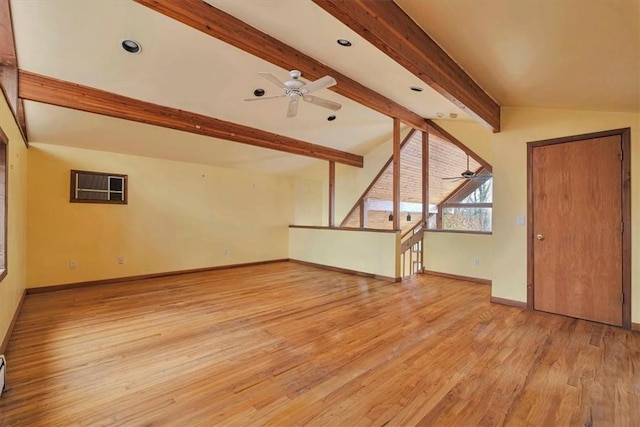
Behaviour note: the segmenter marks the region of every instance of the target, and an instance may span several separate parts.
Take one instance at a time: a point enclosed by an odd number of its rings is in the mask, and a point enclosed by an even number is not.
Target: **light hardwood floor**
[[[640,424],[640,334],[600,324],[489,303],[490,286],[422,275],[401,285],[321,270],[292,263],[281,263],[117,284],[88,287],[28,296],[7,350],[9,390],[0,399],[0,426],[132,425],[344,425],[437,425],[631,426]]]

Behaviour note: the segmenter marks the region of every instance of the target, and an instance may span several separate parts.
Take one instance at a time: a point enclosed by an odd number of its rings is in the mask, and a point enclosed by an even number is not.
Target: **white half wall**
[[[394,279],[400,276],[399,271],[398,255],[400,246],[400,232],[385,232],[363,231],[323,228],[304,228],[290,227],[289,232],[289,258],[295,260],[355,271]]]
[[[492,280],[493,259],[492,240],[492,234],[476,234],[439,231],[437,232],[424,232],[424,262],[425,270],[475,278],[488,280]]]

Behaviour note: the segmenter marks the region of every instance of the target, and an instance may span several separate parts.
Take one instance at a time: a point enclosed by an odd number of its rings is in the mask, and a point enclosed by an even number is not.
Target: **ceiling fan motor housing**
[[[261,99],[270,99],[284,97],[289,97],[289,107],[287,113],[287,117],[295,117],[297,114],[299,100],[302,99],[307,102],[315,105],[335,111],[339,110],[342,106],[338,103],[309,94],[316,91],[328,88],[337,84],[336,80],[330,76],[325,76],[310,83],[308,83],[300,79],[302,73],[298,70],[292,70],[288,73],[292,79],[282,82],[269,73],[258,73],[263,77],[278,87],[285,91],[280,95],[261,98],[258,94],[254,92],[255,98],[245,99],[247,101],[251,101]]]
[[[301,72],[297,70],[291,70],[289,74],[292,80],[287,80],[289,81],[284,82],[285,87],[292,90],[296,90],[306,85],[306,83],[298,79],[301,77]]]

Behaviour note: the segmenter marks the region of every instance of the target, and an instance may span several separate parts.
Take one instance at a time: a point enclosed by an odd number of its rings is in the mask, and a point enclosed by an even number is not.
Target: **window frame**
[[[9,140],[5,132],[0,127],[0,148],[4,153],[4,188],[0,191],[4,191],[1,209],[4,209],[4,220],[2,226],[3,251],[1,258],[3,265],[0,269],[0,282],[7,276],[8,272],[8,222],[9,210],[8,208],[9,204],[8,200],[9,188],[8,181],[9,183]]]
[[[493,201],[479,203],[461,202],[490,179],[492,188],[493,186],[493,177],[488,169],[481,167],[475,174],[479,176],[487,176],[487,180],[467,180],[436,206],[439,211],[435,214],[436,218],[436,228],[429,228],[428,221],[426,231],[431,231],[452,232],[476,234],[492,234],[493,228],[493,217],[491,221],[491,230],[487,231],[476,230],[454,229],[444,228],[443,220],[444,218],[444,210],[448,208],[478,208],[491,209],[491,217],[493,214]],[[491,190],[493,192],[493,188]]]
[[[123,174],[88,171],[71,169],[70,174],[70,203],[87,203],[110,204],[128,204],[128,175]],[[100,176],[105,176],[108,178],[122,178],[123,182],[122,196],[122,200],[108,200],[86,199],[80,199],[76,197],[77,178],[79,174],[86,174]],[[115,192],[120,193],[120,190]]]

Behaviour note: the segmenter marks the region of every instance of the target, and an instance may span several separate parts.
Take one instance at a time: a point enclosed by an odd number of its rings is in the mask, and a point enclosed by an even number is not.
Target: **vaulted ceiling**
[[[640,38],[638,27],[639,2],[635,0],[481,1],[431,2],[412,0],[397,0],[397,4],[454,59],[444,67],[461,66],[464,70],[431,76],[431,58],[414,44],[423,41],[411,19],[408,24],[396,12],[383,14],[390,2],[314,0],[285,1],[281,0],[241,1],[208,0],[148,1],[11,0],[18,64],[21,70],[267,132],[279,136],[361,156],[391,138],[392,120],[388,115],[393,111],[419,127],[422,118],[452,118],[456,120],[475,120],[496,130],[495,113],[498,103],[505,105],[622,110],[639,110]],[[289,173],[318,161],[312,157],[290,154],[212,137],[198,121],[190,132],[121,119],[34,101],[24,101],[29,140],[275,173]],[[316,94],[343,105],[336,113],[303,102],[296,118],[286,118],[287,99],[245,102],[258,87],[266,90],[266,95],[278,95],[280,90],[257,74],[266,71],[285,81],[288,69],[299,68],[312,81],[325,74],[326,66],[335,73],[339,86]],[[212,36],[215,27],[201,20],[222,12],[242,21],[300,53],[269,54],[265,45],[260,44],[253,54]],[[121,41],[130,38],[142,43],[142,53],[132,55],[122,50]],[[353,45],[345,49],[335,42],[340,38],[350,40]],[[373,19],[379,26],[376,31],[362,27]],[[251,39],[241,33],[232,34],[240,42]],[[361,22],[350,22],[348,17],[361,16]],[[411,86],[423,87],[422,93],[410,90]],[[394,29],[393,23],[404,22],[402,29]],[[326,119],[331,113],[338,117],[333,122]],[[412,37],[404,37],[403,31],[412,31]],[[460,90],[461,81],[468,85]]]
[[[501,106],[557,108],[583,110],[636,112],[640,110],[640,1],[636,0],[470,0],[440,1],[396,0],[398,4],[466,70]]]

